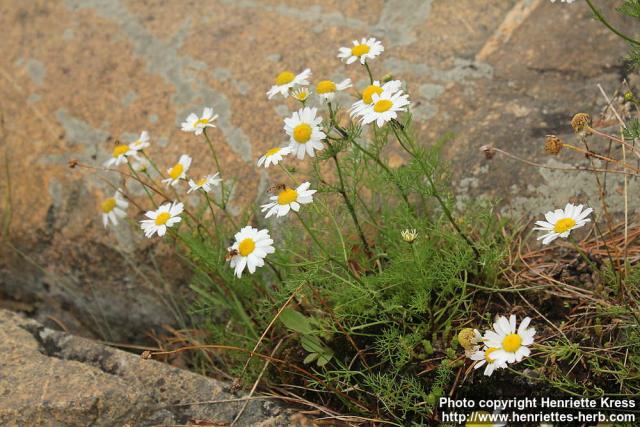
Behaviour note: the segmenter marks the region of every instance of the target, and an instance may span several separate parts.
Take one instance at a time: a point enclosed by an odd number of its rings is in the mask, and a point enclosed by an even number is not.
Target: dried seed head
[[[147,360],[152,358],[152,355],[150,351],[149,350],[145,350],[141,355],[141,358]]]
[[[588,129],[591,125],[591,118],[589,114],[585,113],[579,113],[573,116],[571,121],[571,125],[575,132],[579,134],[590,134]]]
[[[558,136],[554,135],[547,135],[545,141],[544,148],[547,153],[552,155],[556,155],[560,152],[563,147],[563,142]]]
[[[478,344],[476,334],[473,328],[464,328],[459,332],[458,337],[458,341],[462,347],[466,350],[472,350]]]
[[[480,149],[484,154],[486,159],[488,160],[492,159],[495,155],[496,152],[493,146],[489,145],[484,145],[480,147]]]

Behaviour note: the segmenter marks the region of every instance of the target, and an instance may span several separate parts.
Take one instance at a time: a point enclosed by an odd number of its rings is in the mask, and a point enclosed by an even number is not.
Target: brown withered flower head
[[[495,156],[496,152],[493,146],[489,145],[484,145],[480,147],[480,149],[484,154],[486,159],[489,160],[493,158]]]
[[[547,153],[552,155],[556,155],[560,152],[563,147],[563,142],[558,136],[554,135],[547,135],[545,141],[544,148]]]
[[[589,135],[591,133],[589,129],[591,125],[591,118],[589,114],[585,113],[578,113],[574,115],[571,121],[571,125],[574,130],[577,134],[585,135]]]

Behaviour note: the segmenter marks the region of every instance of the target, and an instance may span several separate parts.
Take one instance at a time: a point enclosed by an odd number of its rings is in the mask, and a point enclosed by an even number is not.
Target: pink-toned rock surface
[[[188,279],[163,249],[124,226],[114,233],[105,233],[100,222],[99,202],[113,185],[121,185],[116,174],[66,167],[71,158],[96,167],[108,158],[116,139],[131,140],[143,129],[151,132],[153,156],[163,168],[174,162],[183,151],[195,156],[194,172],[205,173],[213,168],[202,140],[178,130],[180,122],[189,113],[211,105],[220,116],[212,137],[227,170],[240,177],[231,202],[236,209],[263,197],[268,175],[257,172],[253,164],[261,152],[284,141],[281,119],[290,112],[285,102],[267,100],[265,93],[280,70],[312,67],[315,79],[351,77],[359,88],[367,81],[361,67],[342,65],[336,57],[338,47],[365,35],[377,36],[385,45],[385,54],[371,64],[377,77],[389,72],[407,82],[412,98],[417,132],[426,144],[448,130],[456,134],[446,151],[454,166],[457,189],[461,202],[481,195],[502,197],[520,210],[538,214],[544,206],[594,192],[582,177],[564,178],[503,161],[486,163],[477,148],[489,143],[542,161],[541,137],[550,132],[568,134],[568,121],[576,111],[597,112],[604,103],[595,84],[613,92],[627,74],[623,62],[626,46],[593,19],[583,2],[568,5],[539,0],[480,0],[256,1],[176,1],[76,0],[36,1],[4,0],[0,5],[0,112],[2,120],[0,131],[2,247],[0,293],[44,321],[62,323],[69,328],[113,339],[127,339],[154,325],[176,321],[166,301],[168,286],[179,296]],[[613,16],[616,2],[600,1],[606,13]],[[133,185],[128,188],[146,207],[141,189]],[[128,211],[137,217],[141,213],[132,206]],[[615,24],[630,24],[614,17]]]

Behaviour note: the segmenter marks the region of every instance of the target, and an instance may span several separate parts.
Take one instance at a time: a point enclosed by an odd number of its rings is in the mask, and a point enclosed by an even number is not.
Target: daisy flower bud
[[[403,240],[408,243],[411,244],[417,239],[418,233],[416,229],[406,229],[400,232]]]
[[[556,155],[560,152],[563,147],[563,143],[561,139],[555,135],[547,135],[545,141],[544,148],[547,153],[552,155]]]
[[[479,343],[481,342],[482,338],[478,330],[470,328],[464,328],[459,332],[458,337],[458,341],[462,347],[466,350],[470,350],[476,348]]]

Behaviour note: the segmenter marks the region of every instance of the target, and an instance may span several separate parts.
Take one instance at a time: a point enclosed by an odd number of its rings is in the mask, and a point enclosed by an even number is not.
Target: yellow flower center
[[[370,85],[363,91],[362,96],[362,100],[367,104],[371,104],[373,101],[372,97],[374,93],[380,95],[383,91],[381,87],[379,86],[374,85]]]
[[[318,83],[316,87],[316,92],[319,94],[323,94],[335,92],[337,89],[336,85],[333,81],[327,80],[323,80]]]
[[[522,342],[522,338],[517,334],[509,334],[504,338],[502,342],[502,346],[505,351],[513,353],[517,351],[520,347]]]
[[[283,71],[277,76],[275,81],[278,86],[284,85],[289,83],[293,81],[295,79],[295,75],[293,72],[289,71]]]
[[[199,186],[202,186],[207,182],[207,178],[205,177],[200,179],[199,179],[196,184]]]
[[[112,157],[116,158],[123,155],[129,151],[129,146],[125,144],[118,144],[113,150]]]
[[[254,240],[250,238],[246,238],[239,243],[238,251],[240,255],[245,257],[252,253],[255,249],[256,246]]]
[[[384,112],[390,109],[393,105],[392,101],[385,99],[383,99],[376,102],[373,108],[374,111],[380,113]]]
[[[467,427],[486,427],[494,424],[490,422],[490,414],[485,411],[474,411],[464,425]]]
[[[265,153],[265,156],[271,156],[277,154],[280,150],[280,148],[273,148],[269,150]]]
[[[295,140],[299,143],[303,144],[309,141],[311,137],[312,129],[310,125],[305,123],[301,123],[294,128],[293,132],[293,136]]]
[[[498,348],[492,347],[493,348],[488,348],[485,352],[484,356],[487,363],[493,363],[494,361],[494,359],[490,357],[490,354],[497,350],[498,350]]]
[[[112,197],[105,200],[101,203],[101,208],[103,213],[108,213],[112,211],[116,206],[116,199]]]
[[[279,193],[277,201],[279,205],[286,205],[291,203],[297,200],[298,194],[295,189],[286,188],[288,189],[286,189]]]
[[[158,225],[158,226],[166,224],[166,223],[171,217],[170,213],[166,212],[161,212],[163,213],[158,214],[155,220],[156,225]]]
[[[576,221],[572,218],[564,218],[557,221],[554,226],[554,230],[555,232],[560,234],[565,232],[571,229],[576,225]]]
[[[199,119],[194,123],[194,126],[203,125],[205,125],[209,123],[209,119],[203,118]]]
[[[370,47],[366,44],[360,44],[353,47],[352,46],[351,52],[352,50],[352,55],[356,56],[360,56],[366,54],[370,51]]]
[[[178,179],[182,174],[184,170],[184,168],[182,164],[181,163],[177,163],[171,168],[169,172],[169,176],[174,180]]]

